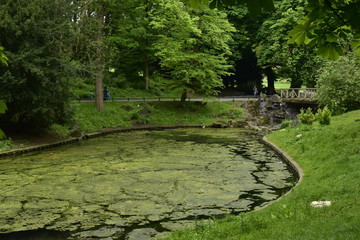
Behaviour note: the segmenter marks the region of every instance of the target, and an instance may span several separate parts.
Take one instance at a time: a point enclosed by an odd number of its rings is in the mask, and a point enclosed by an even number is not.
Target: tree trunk
[[[276,78],[276,76],[274,72],[271,67],[267,67],[264,72],[267,77],[268,83],[268,94],[270,94],[271,95],[276,93],[275,90],[275,85],[274,85]]]
[[[97,39],[96,60],[96,92],[95,99],[96,109],[99,111],[104,111],[103,90],[104,61],[103,42],[103,38],[104,10],[102,4],[100,4],[98,12],[98,26]]]
[[[291,81],[290,88],[301,88],[302,84],[302,80],[299,75],[300,74],[296,74],[296,75],[292,77]]]
[[[145,85],[145,89],[148,90],[149,90],[149,63],[148,54],[146,53],[144,57],[144,73]]]
[[[145,35],[146,36],[145,41],[145,46],[144,65],[144,71],[145,89],[148,90],[149,90],[149,56],[148,52],[149,44],[149,40],[147,36]],[[146,0],[145,3],[145,13],[146,19],[148,19],[147,25],[145,25],[145,29],[146,33],[149,33],[149,25],[150,13],[151,9],[148,0]]]
[[[184,108],[185,108],[185,104],[187,97],[187,91],[185,90],[183,90],[181,97],[181,102]]]

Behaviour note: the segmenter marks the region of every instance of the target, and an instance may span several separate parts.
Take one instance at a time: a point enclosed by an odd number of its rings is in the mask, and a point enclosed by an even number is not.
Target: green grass
[[[290,86],[291,84],[289,79],[281,79],[277,81],[275,81],[274,86],[275,84],[275,89],[290,88]],[[269,85],[267,83],[267,79],[264,79],[263,81],[263,85],[265,86]],[[304,85],[300,88],[306,88],[306,86]]]
[[[292,156],[300,165],[305,173],[302,183],[294,188],[290,194],[266,208],[256,211],[243,214],[239,216],[232,216],[225,219],[208,223],[200,223],[195,229],[176,232],[167,239],[223,239],[303,239],[307,240],[330,239],[360,239],[360,150],[360,111],[356,111],[332,118],[331,124],[327,126],[321,126],[317,124],[310,126],[301,125],[273,133],[268,138]],[[331,207],[317,208],[310,207],[310,202],[320,200],[328,200],[332,202]]]
[[[235,107],[233,103],[209,102],[205,104],[197,102],[186,102],[185,108],[178,102],[153,102],[149,103],[141,102],[132,102],[128,103],[114,102],[105,102],[105,110],[102,112],[98,112],[95,108],[93,103],[74,103],[73,106],[75,109],[75,120],[80,130],[85,132],[98,130],[103,128],[124,127],[140,124],[159,124],[163,125],[172,124],[209,124],[219,119],[226,120],[243,118],[242,109]]]

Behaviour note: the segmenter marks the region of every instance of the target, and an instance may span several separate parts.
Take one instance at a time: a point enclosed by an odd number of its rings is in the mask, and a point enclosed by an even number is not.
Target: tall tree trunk
[[[145,85],[145,89],[148,90],[149,90],[149,60],[148,55],[149,54],[145,53],[144,60],[144,73]]]
[[[302,79],[301,79],[299,74],[294,74],[296,75],[292,77],[291,81],[290,88],[301,88],[302,84]]]
[[[187,91],[184,89],[181,96],[181,102],[183,107],[185,108],[185,104],[187,97]]]
[[[144,65],[144,71],[145,89],[148,90],[149,90],[149,56],[148,52],[149,44],[149,40],[147,36],[147,34],[149,31],[149,26],[150,12],[150,8],[149,1],[147,0],[145,0],[145,14],[146,18],[148,21],[146,25],[145,26],[146,35],[145,42],[145,46]]]
[[[275,85],[274,85],[276,78],[276,76],[274,72],[271,67],[267,67],[264,72],[267,77],[268,83],[268,94],[270,94],[271,95],[276,93],[275,90]]]
[[[97,39],[96,60],[96,91],[95,100],[96,108],[99,112],[104,110],[103,91],[103,87],[104,65],[104,61],[103,42],[103,38],[104,16],[104,11],[103,6],[100,2],[98,13],[98,26]]]

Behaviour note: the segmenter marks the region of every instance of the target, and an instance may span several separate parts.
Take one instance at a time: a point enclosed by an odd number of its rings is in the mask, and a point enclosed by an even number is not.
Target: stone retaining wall
[[[263,139],[262,139],[265,144],[271,148],[281,156],[285,161],[285,162],[290,168],[297,177],[298,179],[298,184],[302,181],[304,173],[303,172],[303,171],[299,165],[299,164],[294,161],[286,152],[282,151],[279,147],[268,140],[266,136],[264,136]]]

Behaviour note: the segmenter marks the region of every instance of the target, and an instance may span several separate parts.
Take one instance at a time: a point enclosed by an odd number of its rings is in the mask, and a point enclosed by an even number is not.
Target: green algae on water
[[[141,236],[145,239],[156,236],[161,233],[186,226],[195,219],[248,211],[265,204],[279,197],[279,189],[290,189],[292,175],[276,154],[261,143],[257,134],[243,129],[196,129],[192,128],[157,131],[139,131],[115,134],[53,149],[54,156],[48,151],[39,152],[0,160],[0,183],[0,233],[6,233],[44,229],[72,233],[70,238],[93,239],[104,237],[117,240],[125,235],[129,237]]]

